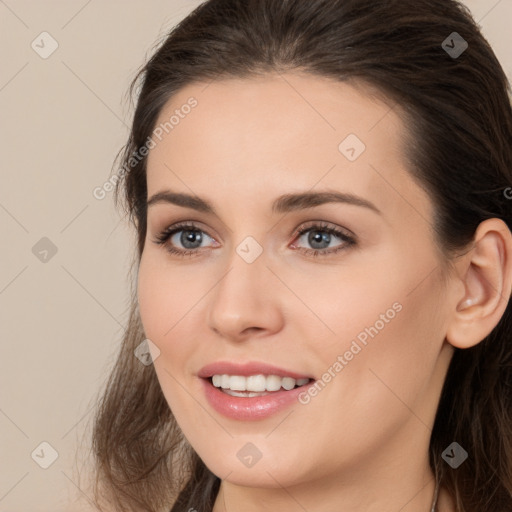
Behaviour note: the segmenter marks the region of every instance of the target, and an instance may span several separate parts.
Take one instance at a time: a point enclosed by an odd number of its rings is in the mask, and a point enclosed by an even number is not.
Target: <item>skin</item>
[[[138,297],[145,334],[161,351],[153,363],[166,400],[188,440],[210,470],[223,480],[213,511],[367,511],[429,512],[435,485],[428,463],[429,439],[442,386],[454,347],[467,348],[481,341],[499,322],[511,294],[511,233],[500,219],[491,219],[479,225],[474,244],[455,260],[449,273],[432,233],[433,206],[428,194],[410,177],[402,146],[406,130],[397,111],[370,94],[370,89],[299,73],[285,73],[246,79],[196,83],[183,88],[164,106],[157,124],[166,120],[193,95],[199,104],[148,153],[148,198],[164,190],[195,194],[212,203],[217,216],[164,202],[149,206],[146,243],[139,266]],[[403,307],[307,405],[296,404],[268,418],[256,421],[238,421],[221,416],[207,403],[197,373],[205,364],[221,360],[266,362],[320,379],[362,330],[373,325],[396,302]],[[353,193],[373,203],[381,213],[354,204],[331,203],[282,214],[272,214],[271,203],[281,194],[326,190]],[[316,220],[354,233],[357,244],[335,253],[313,257],[305,252],[314,248],[306,235],[295,236],[297,227],[315,225]],[[181,221],[195,221],[203,233],[203,241],[195,256],[178,257],[154,240],[162,230]],[[338,150],[339,143],[351,132],[366,144],[366,150],[352,163]],[[235,250],[248,235],[254,238],[264,251],[253,263],[247,263]],[[247,469],[236,454],[249,441],[263,454],[255,465]],[[456,510],[443,489],[439,501],[439,511]],[[319,251],[327,251],[346,243],[334,235]],[[175,247],[184,250],[179,233],[172,238]]]

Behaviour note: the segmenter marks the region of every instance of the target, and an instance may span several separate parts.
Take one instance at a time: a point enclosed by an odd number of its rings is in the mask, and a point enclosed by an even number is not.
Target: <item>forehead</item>
[[[160,129],[160,137],[152,136],[156,144],[148,156],[148,196],[164,188],[171,188],[211,196],[216,190],[245,195],[252,200],[259,197],[257,192],[265,190],[267,196],[297,190],[311,189],[317,184],[359,194],[364,193],[374,198],[382,208],[396,208],[397,193],[418,200],[420,192],[408,173],[403,151],[406,132],[397,106],[385,101],[366,85],[336,81],[318,76],[289,73],[246,79],[217,80],[210,83],[193,83],[183,88],[170,99],[160,113],[155,127]]]
[[[169,100],[160,113],[156,125],[164,129],[163,138],[169,139],[167,145],[188,149],[189,144],[182,144],[191,141],[197,145],[199,136],[202,149],[219,152],[236,147],[252,153],[264,148],[274,154],[281,154],[291,149],[296,153],[301,153],[300,142],[315,141],[315,146],[332,147],[338,152],[338,144],[347,135],[351,133],[372,144],[383,142],[386,146],[395,145],[397,139],[392,135],[402,128],[400,119],[390,108],[390,103],[385,103],[375,96],[375,90],[362,84],[354,85],[312,75],[287,73],[281,75],[271,74],[253,78],[219,80],[208,83],[193,83],[182,88]],[[195,103],[195,107],[189,107],[192,98]],[[377,125],[382,125],[380,130],[374,131]],[[315,149],[307,146],[304,150]],[[172,118],[172,126],[167,126]]]

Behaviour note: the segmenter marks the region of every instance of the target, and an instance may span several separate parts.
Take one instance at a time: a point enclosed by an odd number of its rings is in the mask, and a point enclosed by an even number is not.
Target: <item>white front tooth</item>
[[[296,382],[297,385],[300,386],[307,384],[309,381],[309,379],[307,378],[301,378],[303,379],[298,379]]]
[[[221,386],[224,390],[225,389],[229,388],[230,376],[226,374],[223,374],[221,377]]]
[[[266,377],[266,387],[267,391],[278,391],[281,387],[281,383],[282,379],[278,376],[274,375],[270,375]]]
[[[288,377],[284,377],[282,380],[282,387],[286,390],[290,390],[294,388],[296,383],[295,379]]]
[[[212,382],[215,387],[221,387],[222,376],[220,375],[213,375],[212,378]]]
[[[230,376],[229,379],[229,387],[231,390],[238,391],[245,391],[247,386],[246,385],[246,377],[242,376]]]
[[[246,390],[256,392],[261,392],[265,391],[266,379],[265,375],[255,375],[247,377]]]

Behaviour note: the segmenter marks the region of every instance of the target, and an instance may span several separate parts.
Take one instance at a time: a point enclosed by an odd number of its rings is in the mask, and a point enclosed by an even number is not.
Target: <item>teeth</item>
[[[221,378],[221,387],[224,389],[228,389],[229,387],[229,376],[227,375],[222,375]]]
[[[228,388],[235,391],[245,391],[247,385],[246,380],[244,377],[236,376],[230,376],[229,379],[229,384]]]
[[[266,387],[267,391],[277,391],[281,388],[282,380],[282,379],[277,376],[273,375],[271,375],[266,378]]]
[[[243,379],[246,381],[246,390],[253,392],[264,392],[266,389],[266,377],[263,375],[253,375],[255,376],[243,377],[238,378]]]
[[[221,388],[233,396],[257,396],[252,393],[260,393],[276,391],[281,389],[290,390],[297,386],[305,385],[309,382],[309,378],[296,379],[288,377],[282,377],[275,375],[270,375],[266,376],[261,374],[248,376],[248,377],[243,376],[222,374],[224,375],[212,375],[212,382],[215,387]],[[238,392],[247,392],[245,393],[236,393]]]

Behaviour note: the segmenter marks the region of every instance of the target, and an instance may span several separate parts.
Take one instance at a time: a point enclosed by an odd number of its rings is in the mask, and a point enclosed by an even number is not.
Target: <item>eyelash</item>
[[[355,237],[349,235],[327,224],[321,222],[309,226],[298,229],[294,235],[294,240],[301,237],[305,233],[312,231],[316,231],[325,232],[341,239],[344,243],[330,250],[306,249],[298,248],[307,255],[313,257],[330,255],[347,249],[352,246],[356,245],[356,241]],[[212,238],[195,224],[184,222],[167,228],[157,235],[153,242],[157,244],[166,246],[166,250],[170,253],[179,257],[191,257],[199,255],[201,249],[177,249],[166,242],[176,233],[182,231],[195,231],[207,234],[211,238]]]

